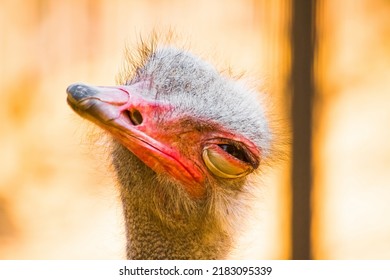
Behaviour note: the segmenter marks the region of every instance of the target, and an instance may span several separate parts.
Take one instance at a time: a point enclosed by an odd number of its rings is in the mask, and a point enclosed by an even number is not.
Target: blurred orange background
[[[0,208],[0,259],[124,259],[124,225],[116,187],[109,170],[103,141],[99,141],[99,132],[72,112],[66,104],[65,90],[68,85],[77,81],[100,85],[112,85],[123,61],[125,44],[139,41],[140,34],[146,37],[153,28],[175,30],[189,48],[222,68],[227,64],[237,73],[243,72],[256,82],[270,101],[270,111],[283,130],[289,118],[287,83],[289,67],[289,1],[245,0],[212,1],[202,0],[141,1],[119,0],[109,1],[1,0],[0,5]],[[318,1],[318,35],[316,69],[317,93],[315,107],[314,143],[313,246],[313,257],[317,259],[390,259],[390,77],[390,1],[385,0]],[[290,257],[290,213],[289,160],[285,159],[265,172],[247,232],[241,237],[239,246],[231,258],[286,259]],[[287,129],[282,137],[289,137]]]

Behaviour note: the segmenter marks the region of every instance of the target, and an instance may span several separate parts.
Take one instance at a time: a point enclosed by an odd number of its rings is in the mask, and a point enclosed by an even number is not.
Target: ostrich
[[[67,89],[67,102],[76,113],[103,128],[112,137],[111,148],[112,162],[119,186],[126,228],[127,246],[127,259],[225,259],[234,247],[236,239],[250,203],[251,194],[256,187],[253,178],[260,172],[264,160],[269,153],[272,137],[262,104],[256,91],[249,89],[239,81],[219,73],[213,66],[185,50],[169,46],[159,46],[156,42],[149,45],[143,43],[139,50],[141,62],[129,61],[134,71],[127,71],[118,86],[94,86],[78,83],[70,85]]]

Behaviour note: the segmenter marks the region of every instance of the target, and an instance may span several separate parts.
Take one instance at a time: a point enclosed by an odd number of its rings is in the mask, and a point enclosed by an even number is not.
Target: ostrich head
[[[247,88],[240,82],[220,74],[214,67],[189,52],[171,47],[148,47],[142,46],[142,62],[137,64],[133,71],[124,77],[123,82],[117,86],[93,86],[82,84],[69,85],[67,102],[76,113],[98,125],[112,136],[112,156],[122,198],[128,243],[127,252],[129,258],[156,259],[207,259],[224,258],[233,247],[236,230],[240,225],[248,203],[247,197],[254,187],[252,177],[261,169],[262,163],[270,148],[271,136],[263,107],[255,91]]]

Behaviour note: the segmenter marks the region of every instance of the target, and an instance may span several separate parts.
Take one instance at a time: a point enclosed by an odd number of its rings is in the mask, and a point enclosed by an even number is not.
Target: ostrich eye
[[[253,171],[253,168],[250,164],[246,152],[242,149],[233,145],[227,144],[210,144],[205,147],[202,154],[203,159],[206,166],[213,174],[219,177],[224,178],[237,178],[242,177]]]
[[[242,149],[237,147],[233,145],[227,144],[219,144],[218,146],[226,152],[236,158],[240,160],[245,162],[249,162],[248,158],[247,158],[246,154]]]

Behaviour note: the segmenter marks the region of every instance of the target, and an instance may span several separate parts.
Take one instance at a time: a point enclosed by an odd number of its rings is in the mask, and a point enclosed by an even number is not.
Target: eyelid
[[[214,144],[217,145],[225,144],[235,146],[235,147],[244,151],[249,164],[254,168],[252,169],[257,169],[260,163],[260,156],[261,152],[257,149],[255,145],[249,142],[245,142],[238,140],[228,139],[230,138],[214,137],[216,138],[208,139],[207,142],[210,145]]]
[[[202,155],[204,161],[207,168],[215,175],[222,178],[237,178],[242,177],[248,174],[255,169],[248,163],[242,161],[238,159],[226,152],[220,147],[216,144],[210,144],[206,146],[205,145]]]

